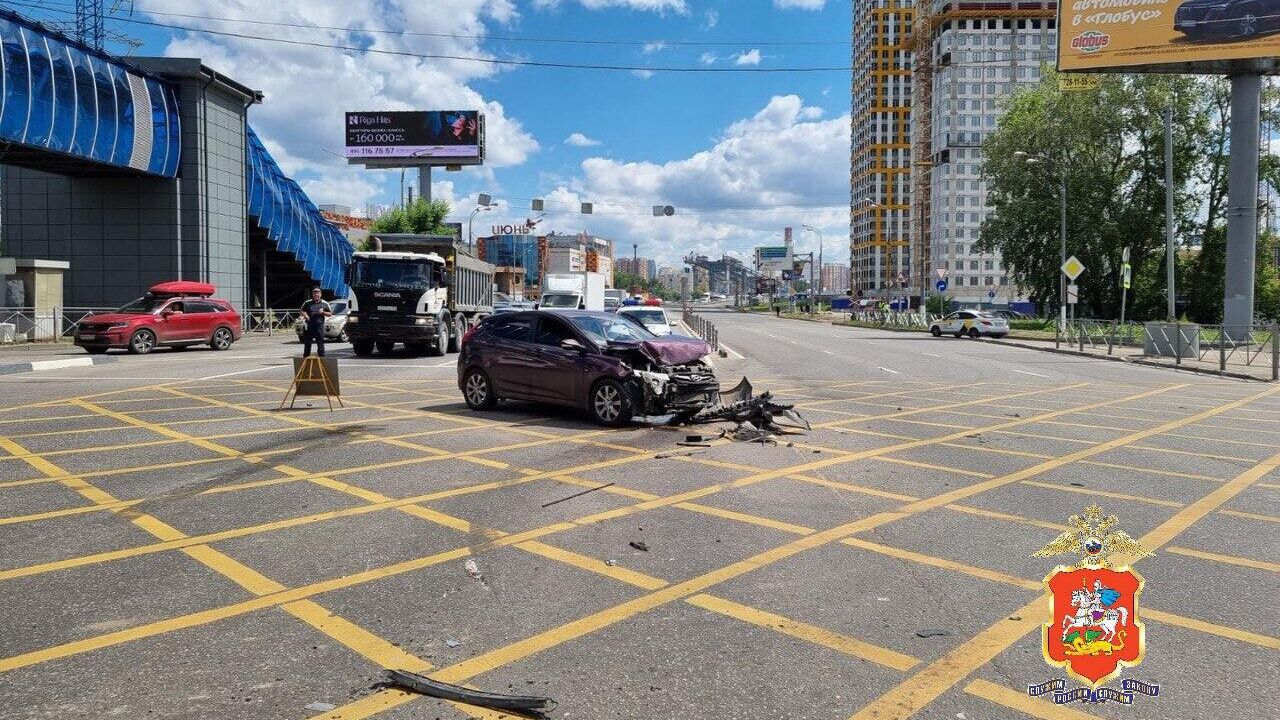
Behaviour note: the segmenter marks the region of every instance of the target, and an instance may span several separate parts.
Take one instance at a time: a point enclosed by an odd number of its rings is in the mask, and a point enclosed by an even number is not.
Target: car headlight
[[[424,326],[430,324],[432,318],[415,318],[415,325]]]
[[[347,323],[357,323],[359,319],[358,316],[352,314],[347,316]]]

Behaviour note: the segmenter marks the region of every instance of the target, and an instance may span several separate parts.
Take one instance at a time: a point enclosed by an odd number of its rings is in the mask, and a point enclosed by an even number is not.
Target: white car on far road
[[[654,306],[624,306],[618,309],[618,314],[627,315],[640,322],[647,329],[656,335],[664,336],[673,334],[673,330],[663,308]]]
[[[989,312],[977,310],[962,310],[945,316],[934,321],[929,330],[934,337],[939,337],[944,334],[952,334],[958,338],[966,335],[974,339],[984,336],[999,338],[1009,333],[1009,325],[1007,319],[996,316]]]

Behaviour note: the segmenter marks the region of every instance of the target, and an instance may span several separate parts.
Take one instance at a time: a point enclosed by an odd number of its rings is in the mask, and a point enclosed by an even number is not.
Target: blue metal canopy
[[[0,139],[20,147],[161,176],[176,177],[181,150],[177,96],[173,86],[10,11],[0,9]]]
[[[323,216],[295,181],[285,176],[252,128],[247,128],[248,146],[248,211],[280,251],[293,255],[319,285],[339,297],[345,297],[348,293],[344,271],[352,259],[353,248],[339,230]]]

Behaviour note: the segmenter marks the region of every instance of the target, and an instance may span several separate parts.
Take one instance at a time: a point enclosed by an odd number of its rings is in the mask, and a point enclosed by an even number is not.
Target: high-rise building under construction
[[[854,286],[870,297],[918,296],[920,287],[931,288],[940,269],[946,269],[949,298],[964,305],[1021,301],[997,253],[978,253],[979,229],[987,214],[986,188],[981,176],[983,140],[994,130],[1007,98],[1019,89],[1039,82],[1042,64],[1054,62],[1056,4],[1047,0],[961,3],[950,0],[875,0],[854,5],[853,40],[851,246]]]

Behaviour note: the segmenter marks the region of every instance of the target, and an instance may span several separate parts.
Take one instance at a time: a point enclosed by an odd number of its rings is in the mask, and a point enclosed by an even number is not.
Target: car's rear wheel
[[[630,421],[633,415],[633,409],[631,397],[624,386],[616,380],[608,379],[603,379],[594,386],[589,397],[589,410],[594,420],[599,424],[611,427],[616,427],[624,425]]]
[[[391,341],[376,341],[375,343],[378,353],[385,355],[391,354],[395,347],[395,343]]]
[[[140,329],[131,336],[128,346],[128,351],[133,354],[147,354],[156,348],[157,339],[155,333],[147,329]]]
[[[375,341],[368,339],[360,339],[352,342],[352,347],[356,356],[361,357],[368,357],[373,354],[375,347]]]
[[[465,403],[473,410],[489,410],[495,408],[499,400],[494,392],[492,384],[487,375],[478,369],[472,369],[466,375],[463,382],[463,391]]]
[[[210,344],[213,349],[219,351],[224,351],[230,349],[234,341],[234,336],[231,330],[225,327],[219,327],[213,334]]]
[[[933,337],[937,338],[941,336],[942,334],[940,327],[936,326],[932,326],[930,331]]]
[[[104,346],[85,346],[84,349],[90,354],[98,355],[106,353],[108,348]]]
[[[976,328],[971,328],[968,332],[968,336],[972,339],[979,339],[980,335],[981,335],[980,331]]]

